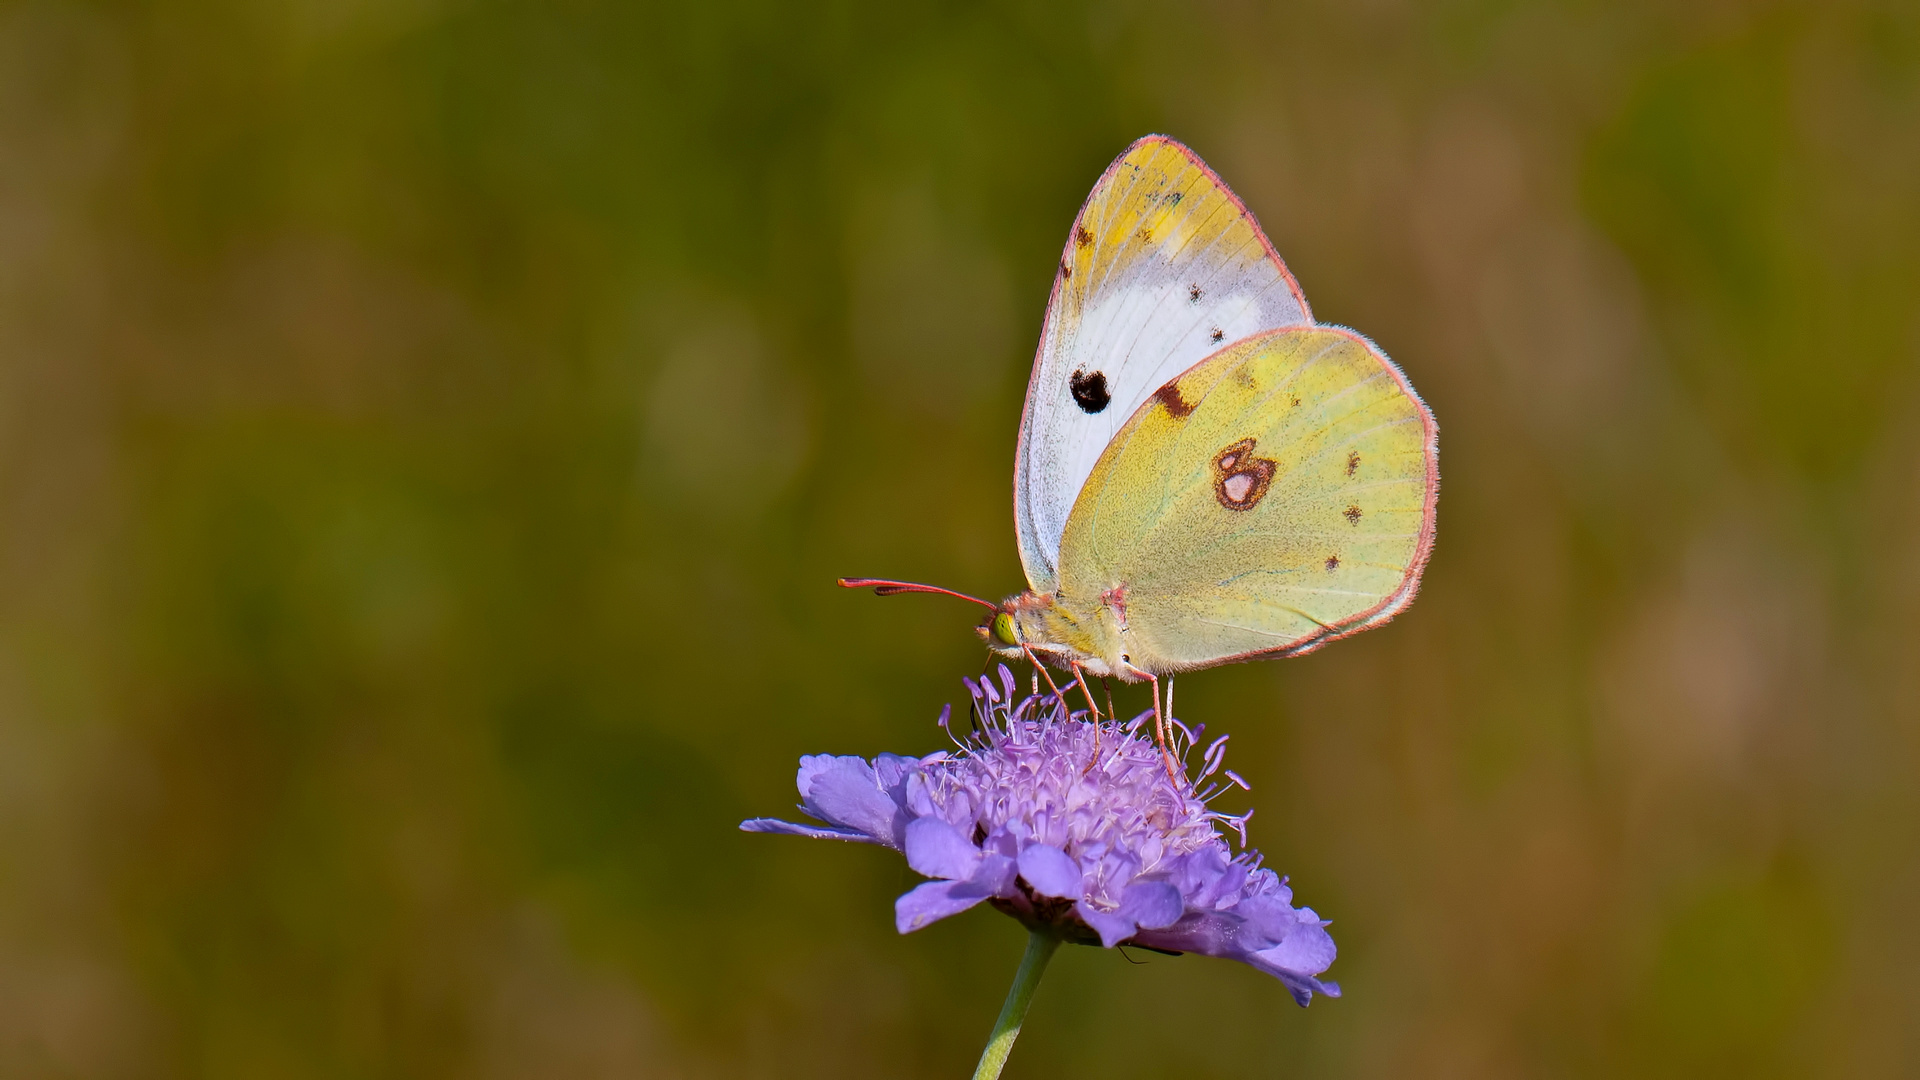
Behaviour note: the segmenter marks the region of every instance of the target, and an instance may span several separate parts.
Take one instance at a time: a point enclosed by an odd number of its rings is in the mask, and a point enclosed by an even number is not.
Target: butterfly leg
[[[1168,744],[1168,732],[1166,717],[1162,711],[1159,680],[1150,673],[1149,678],[1152,690],[1156,740],[1162,755],[1169,778],[1177,787],[1179,783],[1179,776],[1174,759]]]
[[[1022,648],[1027,657],[1041,677],[1044,678],[1054,698],[1062,708],[1066,708],[1064,696],[1054,681],[1030,648],[1023,643]]]
[[[1092,696],[1091,691],[1084,674],[1084,669],[1076,663],[1071,666],[1076,680],[1087,702],[1092,717],[1096,723],[1100,718],[1100,712]]]
[[[1082,667],[1076,663],[1071,666],[1075,677],[1088,703],[1091,721],[1094,726],[1094,744],[1092,754],[1083,776],[1090,772],[1099,759],[1101,736],[1101,715],[1094,701]]]

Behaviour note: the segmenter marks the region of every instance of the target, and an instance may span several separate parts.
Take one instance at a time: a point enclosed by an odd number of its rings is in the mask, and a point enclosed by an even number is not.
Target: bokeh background
[[[1010,1077],[1916,1077],[1920,1063],[1920,9],[1902,2],[934,3],[894,0],[629,4],[600,0],[8,0],[0,6],[0,1073],[10,1077],[955,1077],[971,1067],[1023,945],[1017,926],[985,909],[900,938],[890,900],[915,880],[891,852],[737,833],[740,818],[788,810],[800,753],[936,750],[935,714],[982,661],[964,604],[836,591],[836,574],[900,575],[998,595],[1020,587],[1008,496],[1018,410],[1055,258],[1080,199],[1131,138],[1161,130],[1192,143],[1256,210],[1324,320],[1360,327],[1397,357],[1443,426],[1441,533],[1422,597],[1395,623],[1308,657],[1182,678],[1181,713],[1232,733],[1256,844],[1334,926],[1346,998],[1298,1010],[1267,977],[1220,961],[1070,949],[1047,977]]]

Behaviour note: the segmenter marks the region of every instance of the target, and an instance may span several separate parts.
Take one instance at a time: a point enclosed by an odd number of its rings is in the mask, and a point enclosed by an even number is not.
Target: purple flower
[[[1080,943],[1197,953],[1244,962],[1283,981],[1302,1006],[1317,992],[1338,997],[1338,985],[1315,978],[1333,962],[1336,949],[1323,921],[1309,908],[1294,908],[1287,881],[1261,865],[1258,852],[1234,854],[1219,826],[1228,825],[1243,838],[1247,814],[1232,818],[1208,810],[1207,801],[1239,776],[1221,769],[1226,738],[1216,740],[1203,752],[1201,776],[1193,782],[1170,780],[1154,742],[1137,734],[1150,712],[1125,724],[1084,722],[1050,694],[1015,701],[1013,676],[1003,665],[998,686],[990,679],[966,682],[981,723],[959,750],[915,758],[884,754],[870,762],[859,757],[819,755],[802,758],[798,776],[803,811],[825,824],[814,826],[758,817],[741,824],[743,830],[880,844],[903,852],[912,868],[930,879],[897,899],[896,924],[906,933],[985,902],[1028,925]],[[1183,760],[1195,736],[1176,720],[1172,747]]]

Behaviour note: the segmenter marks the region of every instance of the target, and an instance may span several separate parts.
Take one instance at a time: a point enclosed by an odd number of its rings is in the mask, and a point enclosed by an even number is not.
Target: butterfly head
[[[1039,609],[1043,598],[1028,593],[1010,598],[994,608],[992,613],[974,630],[989,650],[1004,657],[1017,659],[1025,657],[1037,646],[1042,651],[1049,651],[1049,641]]]
[[[1026,592],[1010,598],[995,607],[986,620],[974,629],[990,651],[1009,659],[1038,658],[1063,669],[1076,664],[1085,666],[1098,664],[1071,632],[1071,621],[1062,621],[1065,614],[1048,594]]]

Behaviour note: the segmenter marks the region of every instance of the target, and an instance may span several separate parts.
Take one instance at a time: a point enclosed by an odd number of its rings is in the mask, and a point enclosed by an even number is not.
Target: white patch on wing
[[[1026,439],[1017,480],[1024,551],[1038,556],[1045,566],[1029,566],[1029,576],[1042,569],[1051,580],[1058,560],[1058,543],[1079,491],[1114,435],[1159,388],[1219,350],[1261,331],[1306,321],[1287,284],[1275,272],[1264,288],[1246,278],[1226,284],[1201,284],[1206,296],[1197,304],[1189,301],[1190,281],[1166,274],[1162,265],[1159,281],[1110,290],[1089,307],[1077,327],[1050,328],[1027,404]],[[1112,403],[1098,413],[1086,413],[1073,399],[1067,380],[1076,368],[1104,373]],[[1033,580],[1035,588],[1050,588],[1050,581]]]

